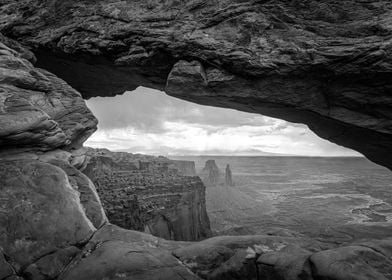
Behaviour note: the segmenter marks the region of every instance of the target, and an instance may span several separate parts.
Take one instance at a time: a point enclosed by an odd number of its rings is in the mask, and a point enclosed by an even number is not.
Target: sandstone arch
[[[0,83],[0,190],[0,278],[17,279],[21,276],[40,279],[134,278],[136,270],[138,279],[201,279],[183,265],[194,262],[193,256],[201,257],[199,276],[212,268],[216,277],[227,277],[227,264],[241,264],[248,246],[259,244],[286,245],[285,250],[258,261],[275,276],[288,277],[309,277],[313,279],[344,279],[364,275],[374,279],[388,279],[391,274],[391,240],[368,241],[341,248],[328,250],[316,242],[292,237],[263,236],[214,238],[192,245],[162,240],[142,233],[123,230],[107,223],[91,183],[74,169],[84,165],[83,156],[76,151],[96,128],[97,121],[85,105],[81,97],[110,96],[142,86],[164,90],[169,94],[195,102],[259,113],[296,122],[304,122],[320,136],[363,153],[371,160],[392,169],[392,135],[391,116],[392,94],[392,3],[387,0],[307,0],[303,1],[267,0],[151,0],[147,1],[85,0],[2,0],[0,6]],[[93,205],[83,204],[77,192],[83,185],[87,197],[96,197]],[[243,269],[255,274],[254,268],[240,266],[236,272],[243,276]],[[208,266],[218,260],[218,268]],[[337,266],[330,270],[330,263]]]
[[[110,96],[134,89],[139,85],[165,90],[168,94],[195,102],[253,112],[306,124],[318,135],[331,141],[359,151],[375,162],[391,168],[392,159],[389,155],[392,148],[391,128],[392,78],[391,3],[387,1],[315,1],[246,1],[220,0],[212,1],[194,0],[185,2],[169,0],[133,1],[57,1],[46,2],[32,0],[28,1],[5,1],[0,12],[3,20],[0,26],[0,31],[30,47],[39,59],[37,65],[56,74],[82,93],[84,98],[95,96]]]

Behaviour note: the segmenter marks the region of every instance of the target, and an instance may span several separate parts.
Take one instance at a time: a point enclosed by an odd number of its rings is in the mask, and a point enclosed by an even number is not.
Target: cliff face
[[[204,167],[201,172],[201,176],[202,178],[204,183],[208,186],[215,186],[219,184],[220,180],[220,171],[216,164],[214,160],[207,160]]]
[[[110,222],[124,228],[144,231],[163,238],[173,240],[199,240],[209,237],[211,233],[205,202],[205,187],[198,177],[185,176],[182,172],[194,174],[194,162],[172,161],[165,158],[141,155],[135,155],[128,153],[117,153],[102,149],[86,149],[87,163],[83,171],[94,183],[102,200],[103,206]],[[177,169],[178,165],[182,167]]]
[[[16,39],[32,48],[38,57],[38,65],[57,74],[82,93],[85,99],[94,96],[110,96],[134,89],[139,85],[165,90],[168,94],[202,104],[233,108],[306,124],[318,135],[338,144],[355,149],[374,161],[391,168],[392,158],[385,155],[391,154],[392,140],[391,118],[392,62],[391,58],[392,46],[391,2],[387,0],[355,1],[313,0],[299,1],[267,0],[263,1],[221,0],[213,1],[193,0],[180,2],[171,0],[165,1],[78,1],[74,0],[45,2],[37,0],[7,0],[2,2],[0,30],[3,34]]]
[[[173,166],[173,168],[178,170],[182,175],[189,176],[196,176],[195,162],[191,161],[177,160],[171,160],[171,165],[169,166]]]
[[[225,185],[228,186],[234,186],[233,180],[232,177],[232,173],[230,167],[230,165],[228,164],[226,165],[225,174]]]

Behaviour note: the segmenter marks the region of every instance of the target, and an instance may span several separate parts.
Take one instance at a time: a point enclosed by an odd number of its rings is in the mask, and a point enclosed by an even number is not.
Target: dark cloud
[[[168,96],[162,92],[145,88],[139,88],[132,92],[128,92],[121,96],[102,98],[94,98],[87,101],[87,104],[95,114],[99,121],[99,128],[104,129],[122,128],[131,127],[142,131],[160,133],[166,131],[164,123],[168,121],[183,122],[185,123],[224,127],[233,127],[246,125],[259,126],[265,126],[270,124],[270,121],[261,116],[238,111],[206,106],[198,105]]]

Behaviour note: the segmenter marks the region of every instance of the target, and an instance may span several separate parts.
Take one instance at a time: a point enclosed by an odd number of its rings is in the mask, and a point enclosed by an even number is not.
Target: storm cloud
[[[114,150],[166,155],[217,154],[240,155],[261,155],[271,153],[316,156],[358,156],[359,154],[353,151],[319,138],[304,125],[300,124],[294,124],[281,120],[234,110],[199,105],[171,97],[159,91],[140,87],[134,91],[116,97],[92,98],[86,102],[99,121],[98,130],[86,143],[87,146],[108,148]]]

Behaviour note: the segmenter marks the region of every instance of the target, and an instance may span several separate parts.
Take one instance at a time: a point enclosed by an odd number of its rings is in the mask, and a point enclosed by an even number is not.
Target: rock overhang
[[[1,12],[6,20],[0,27],[2,32],[30,47],[38,58],[37,66],[53,72],[81,92],[84,98],[96,96],[112,96],[140,86],[150,87],[164,91],[168,94],[197,103],[236,109],[307,124],[316,134],[338,144],[357,150],[375,162],[391,168],[392,160],[387,156],[392,148],[392,59],[392,30],[391,3],[387,1],[303,1],[187,1],[180,4],[175,1],[131,2],[101,1],[56,1],[51,5],[45,5],[38,1],[10,1],[4,5]]]

